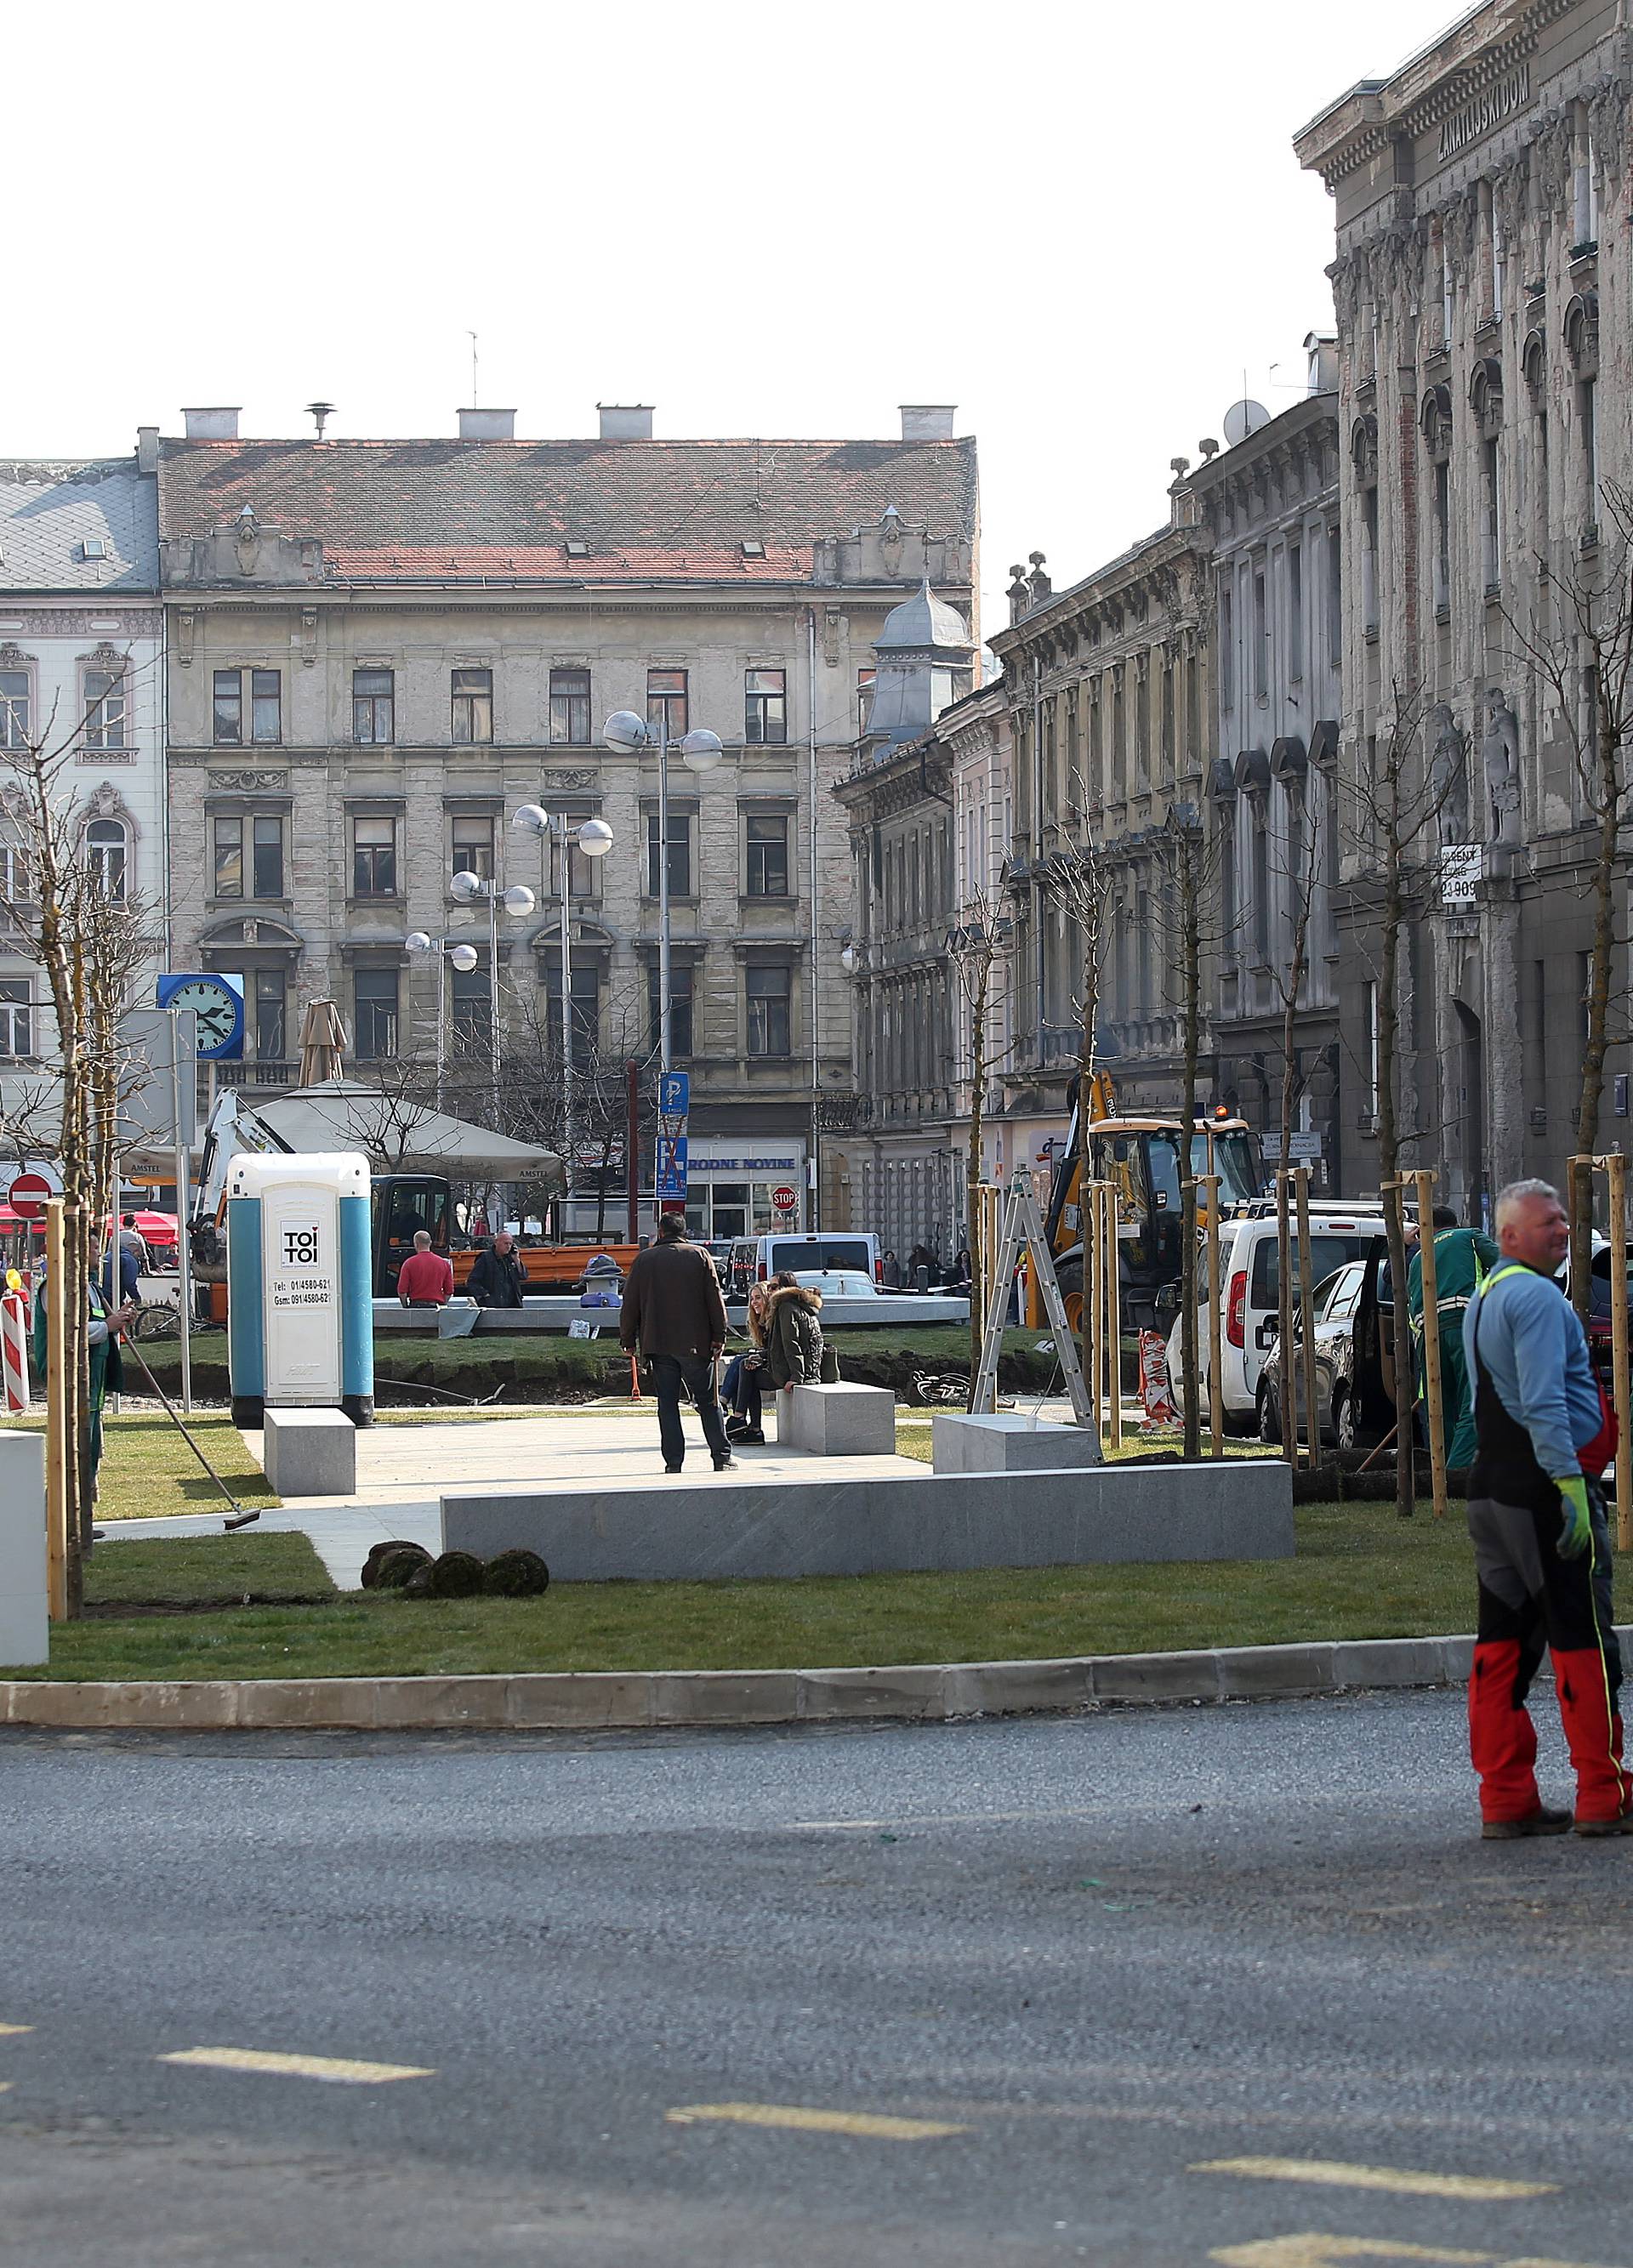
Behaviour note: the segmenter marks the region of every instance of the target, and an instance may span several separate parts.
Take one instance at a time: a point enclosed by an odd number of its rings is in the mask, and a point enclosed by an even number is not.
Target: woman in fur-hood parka
[[[772,1385],[779,1390],[796,1383],[818,1383],[822,1378],[824,1344],[819,1318],[823,1296],[815,1287],[800,1285],[787,1270],[772,1278],[766,1351]]]

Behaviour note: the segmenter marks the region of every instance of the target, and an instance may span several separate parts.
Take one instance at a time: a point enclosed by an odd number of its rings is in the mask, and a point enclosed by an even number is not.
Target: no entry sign
[[[24,1173],[15,1177],[8,1190],[8,1201],[13,1211],[21,1219],[31,1221],[43,1219],[46,1203],[53,1194],[50,1184],[40,1174]]]

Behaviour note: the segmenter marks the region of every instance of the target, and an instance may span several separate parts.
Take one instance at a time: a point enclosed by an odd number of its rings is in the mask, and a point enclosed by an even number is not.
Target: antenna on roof
[[[469,330],[468,335],[471,343],[472,407],[477,406],[478,400],[477,383],[477,333],[474,330]]]

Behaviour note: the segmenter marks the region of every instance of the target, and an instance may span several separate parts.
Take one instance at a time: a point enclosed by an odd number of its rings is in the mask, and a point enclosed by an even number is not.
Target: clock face
[[[166,1005],[195,1012],[196,1052],[201,1057],[213,1055],[231,1043],[238,1028],[239,1004],[233,989],[208,977],[196,977],[177,987],[169,996]]]

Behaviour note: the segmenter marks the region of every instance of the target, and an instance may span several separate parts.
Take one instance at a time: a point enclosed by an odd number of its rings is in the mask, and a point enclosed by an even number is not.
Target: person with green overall
[[[89,1351],[90,1464],[88,1476],[92,1502],[95,1498],[98,1472],[103,1448],[103,1412],[107,1394],[122,1390],[122,1368],[116,1336],[136,1314],[138,1302],[128,1302],[115,1307],[102,1285],[93,1280],[87,1285],[87,1315],[85,1332]],[[35,1278],[33,1297],[33,1355],[36,1372],[42,1383],[48,1377],[48,1341],[46,1283],[43,1270]]]
[[[1445,1431],[1445,1464],[1449,1471],[1465,1471],[1473,1462],[1476,1444],[1474,1397],[1465,1359],[1463,1322],[1469,1302],[1502,1257],[1496,1244],[1477,1231],[1461,1227],[1450,1208],[1437,1205],[1432,1211],[1443,1414]],[[1424,1399],[1422,1264],[1421,1248],[1415,1248],[1408,1270],[1408,1311],[1414,1347],[1420,1402]]]

